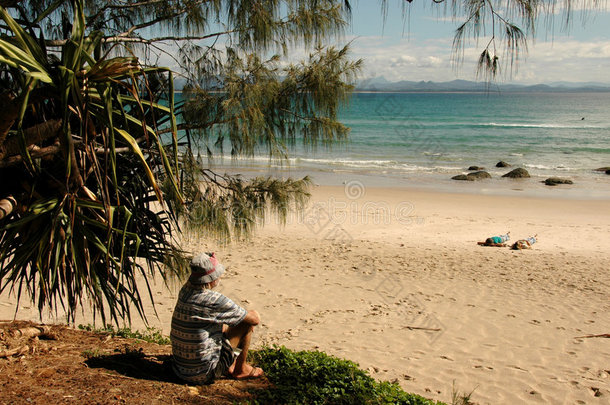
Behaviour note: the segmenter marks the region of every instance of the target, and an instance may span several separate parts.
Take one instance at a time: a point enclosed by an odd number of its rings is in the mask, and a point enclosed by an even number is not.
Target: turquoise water
[[[594,168],[610,164],[610,94],[427,94],[355,94],[351,104],[341,115],[342,122],[351,127],[351,143],[345,148],[335,148],[332,152],[320,151],[304,158],[318,158],[321,165],[326,158],[340,165],[408,173],[415,171],[461,171],[471,165],[492,167],[500,160],[531,169],[584,173]]]
[[[567,177],[591,187],[597,184],[608,185],[608,176],[592,171],[596,168],[610,165],[610,93],[501,93],[360,93],[353,95],[350,104],[341,111],[340,120],[351,128],[350,141],[345,145],[311,151],[298,146],[291,154],[290,164],[291,170],[319,173],[341,173],[357,175],[368,175],[413,182],[445,181],[455,174],[465,173],[470,165],[485,166],[495,179],[509,170],[496,168],[495,164],[502,159],[514,166],[526,168],[535,180],[552,176]],[[248,161],[250,165],[266,165],[267,158],[262,156]]]

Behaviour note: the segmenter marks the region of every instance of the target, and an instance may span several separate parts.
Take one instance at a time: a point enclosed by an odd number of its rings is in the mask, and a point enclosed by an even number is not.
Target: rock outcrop
[[[502,177],[515,178],[528,178],[530,177],[529,173],[526,169],[520,168],[516,168],[510,172],[503,175]]]
[[[573,181],[569,179],[560,178],[556,177],[552,177],[548,178],[544,181],[545,185],[552,186],[558,185],[561,184],[573,184]]]
[[[491,178],[491,176],[488,172],[482,171],[478,171],[476,172],[470,173],[466,175],[458,175],[451,178],[454,180],[472,181],[479,180],[489,178]]]

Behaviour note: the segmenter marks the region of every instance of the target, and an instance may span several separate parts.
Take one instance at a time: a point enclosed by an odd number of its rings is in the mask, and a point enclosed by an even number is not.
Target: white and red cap
[[[195,276],[205,283],[209,283],[219,278],[225,272],[225,267],[219,263],[215,256],[215,253],[201,253],[192,258],[191,265],[192,276]]]

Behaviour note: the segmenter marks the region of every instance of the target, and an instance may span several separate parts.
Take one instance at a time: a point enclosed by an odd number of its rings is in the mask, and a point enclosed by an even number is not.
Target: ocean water
[[[288,165],[279,165],[269,162],[266,156],[230,162],[231,167],[248,167],[257,170],[272,168],[284,171],[310,173],[319,178],[328,178],[331,173],[336,178],[374,178],[388,184],[451,187],[457,182],[449,179],[456,174],[467,173],[467,168],[472,165],[483,166],[494,178],[463,187],[531,189],[547,177],[554,176],[570,178],[576,183],[570,188],[593,196],[610,197],[610,176],[592,170],[610,165],[610,93],[491,93],[356,93],[340,113],[340,120],[351,129],[349,140],[345,145],[336,145],[329,149],[322,147],[312,150],[299,145],[291,151]],[[533,178],[528,182],[510,183],[500,177],[511,169],[494,167],[499,160],[528,170]],[[228,166],[229,158],[220,163]]]

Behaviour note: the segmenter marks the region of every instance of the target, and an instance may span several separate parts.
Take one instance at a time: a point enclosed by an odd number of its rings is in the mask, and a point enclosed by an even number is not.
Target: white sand
[[[251,241],[220,247],[208,241],[186,240],[192,251],[213,249],[228,268],[219,290],[247,307],[260,311],[264,322],[256,331],[255,344],[276,343],[295,349],[317,349],[356,361],[378,379],[397,380],[406,390],[450,403],[453,383],[460,392],[474,391],[472,401],[483,404],[546,403],[606,404],[610,399],[610,338],[576,338],[584,335],[610,333],[610,272],[610,200],[588,201],[439,193],[400,189],[365,189],[358,183],[349,183],[344,187],[316,187],[311,206],[301,218],[291,217],[284,229],[271,222]],[[507,248],[480,247],[475,242],[509,230],[513,240],[537,234],[540,241],[527,251],[512,251]],[[159,318],[150,322],[167,333],[178,286],[168,292],[158,285],[155,293]],[[15,300],[5,294],[0,297],[0,319],[12,318]],[[35,310],[22,303],[17,319],[38,319]],[[91,322],[85,314],[76,323]]]

